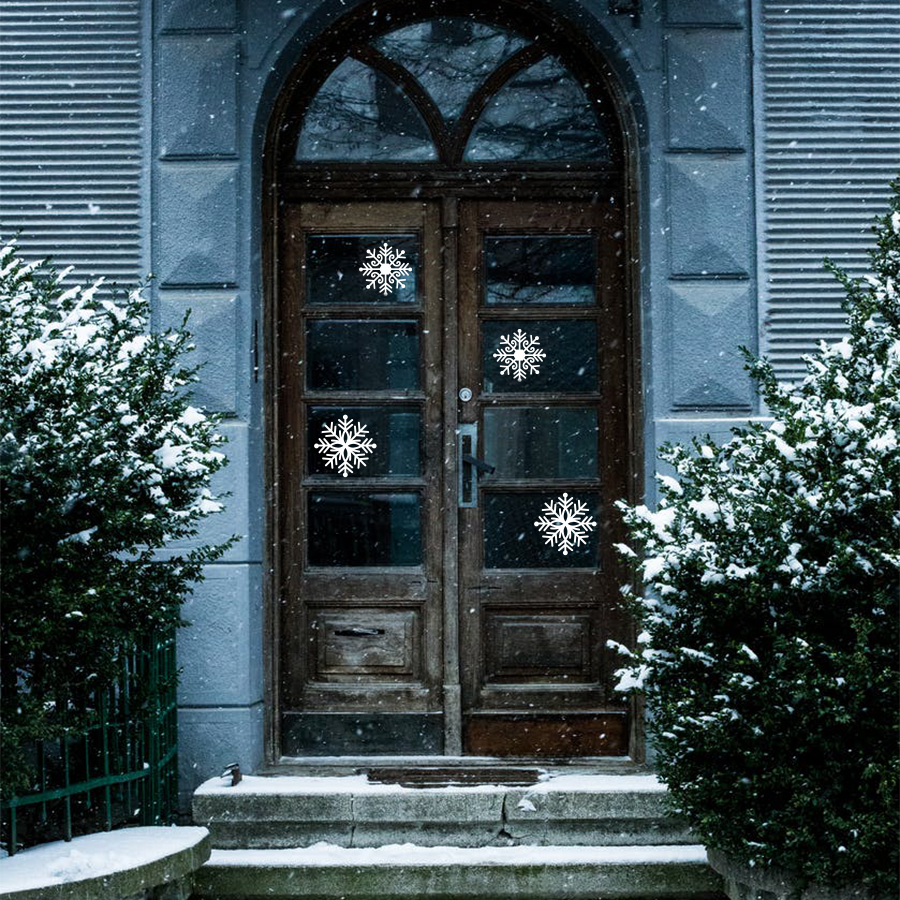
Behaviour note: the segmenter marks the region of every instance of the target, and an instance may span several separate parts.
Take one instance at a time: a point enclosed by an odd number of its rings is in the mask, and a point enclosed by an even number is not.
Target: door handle
[[[384,634],[384,629],[357,627],[349,627],[334,630],[335,636],[348,637],[360,637],[379,636]]]
[[[458,445],[457,449],[458,471],[458,507],[463,508],[475,508],[478,504],[478,474],[491,474],[495,471],[495,467],[478,458],[477,453],[478,425],[473,423],[458,425]]]
[[[474,466],[478,471],[487,474],[493,474],[496,468],[482,460],[475,457],[470,454],[463,454],[462,459],[463,463]]]

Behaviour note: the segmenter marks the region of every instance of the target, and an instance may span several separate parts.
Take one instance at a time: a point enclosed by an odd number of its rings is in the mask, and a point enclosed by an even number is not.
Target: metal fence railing
[[[177,810],[177,732],[175,636],[154,637],[124,653],[121,672],[115,684],[89,698],[93,723],[80,733],[34,743],[28,750],[34,773],[34,790],[24,795],[0,798],[0,839],[10,855],[27,846],[127,824],[170,824]]]

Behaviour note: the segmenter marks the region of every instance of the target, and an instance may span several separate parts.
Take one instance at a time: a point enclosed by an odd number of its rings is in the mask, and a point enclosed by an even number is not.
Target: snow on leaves
[[[680,809],[703,829],[707,843],[746,848],[742,862],[802,871],[826,883],[857,881],[896,834],[894,796],[883,804],[856,786],[893,779],[896,755],[896,660],[898,612],[900,453],[900,181],[889,214],[879,222],[871,276],[859,281],[831,267],[845,288],[846,337],[806,358],[807,375],[798,384],[782,385],[764,359],[750,363],[772,423],[755,422],[733,430],[734,437],[721,447],[699,437],[689,446],[665,446],[659,456],[671,473],[660,477],[657,509],[618,503],[633,539],[617,548],[646,586],[630,603],[648,637],[631,650],[615,646],[624,658],[618,690],[643,690],[652,709],[657,765]],[[822,826],[820,798],[836,783],[850,787],[840,823]],[[840,869],[848,823],[860,823],[860,852],[850,866]],[[741,804],[733,801],[734,772],[709,762],[742,759]],[[827,745],[836,764],[827,768],[794,761],[817,757]],[[781,836],[788,831],[806,836],[788,846]]]
[[[84,528],[83,517],[103,518],[96,510],[110,509],[119,501],[128,511],[128,523],[153,522],[151,526],[136,524],[137,544],[152,546],[158,541],[192,535],[196,521],[221,507],[208,488],[209,477],[224,465],[224,456],[214,448],[225,442],[214,430],[217,422],[189,404],[183,390],[198,379],[179,359],[192,348],[188,332],[181,330],[161,334],[149,332],[149,303],[137,289],[118,302],[95,299],[101,280],[88,287],[61,287],[68,269],[51,281],[34,277],[40,265],[19,260],[12,242],[0,248],[0,363],[7,377],[2,390],[2,449],[9,452],[4,471],[10,485],[20,486],[37,503],[38,516],[58,504],[63,541],[114,543],[126,539],[123,521],[110,514],[106,519],[118,522],[118,527]],[[152,518],[141,518],[148,499],[155,510]],[[31,466],[40,473],[39,479],[28,472]]]
[[[564,492],[560,498],[546,502],[542,510],[543,514],[534,524],[542,532],[545,542],[561,551],[564,556],[576,547],[583,545],[586,541],[589,533],[597,526],[592,516],[587,515],[589,508],[587,504],[576,500]]]
[[[201,520],[222,508],[210,480],[226,463],[218,448],[226,439],[215,431],[219,418],[190,405],[188,390],[199,378],[185,358],[192,345],[184,326],[164,332],[151,331],[149,303],[138,288],[114,301],[97,297],[97,286],[70,286],[37,263],[24,263],[11,243],[0,247],[0,475],[3,485],[0,555],[4,562],[4,653],[8,649],[12,684],[4,671],[0,694],[4,730],[0,737],[0,753],[4,754],[3,792],[32,789],[33,773],[9,749],[51,736],[76,733],[91,722],[89,697],[103,695],[122,671],[122,651],[139,640],[167,633],[179,621],[181,604],[207,563],[215,562],[233,541],[209,544],[199,532]],[[152,696],[151,686],[135,671],[134,696]],[[62,699],[50,712],[45,705],[47,697]]]
[[[367,435],[368,427],[355,422],[345,414],[337,423],[327,423],[323,428],[323,436],[314,446],[322,453],[327,467],[332,468],[336,467],[343,477],[347,477],[354,469],[364,467],[368,461],[368,457],[377,446]]]
[[[494,357],[501,365],[501,374],[507,374],[512,373],[516,381],[523,381],[528,374],[539,374],[539,365],[545,358],[545,351],[539,348],[539,336],[526,335],[520,328],[512,336],[501,336],[500,347],[493,353]]]
[[[405,278],[409,275],[411,268],[410,264],[404,261],[405,251],[393,249],[386,241],[379,248],[366,250],[366,261],[358,270],[367,277],[366,289],[374,288],[384,295],[391,293],[396,287],[405,287]]]

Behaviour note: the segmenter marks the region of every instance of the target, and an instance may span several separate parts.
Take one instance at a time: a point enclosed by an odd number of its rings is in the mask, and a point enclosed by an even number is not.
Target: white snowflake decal
[[[596,527],[594,519],[586,514],[589,508],[587,504],[575,500],[566,493],[555,501],[547,501],[542,510],[543,515],[533,524],[544,534],[545,543],[558,548],[566,556],[570,550],[585,543],[588,533]]]
[[[366,465],[368,455],[378,446],[367,436],[367,426],[356,423],[345,414],[337,423],[332,422],[323,426],[323,436],[314,446],[322,453],[327,467],[333,468],[337,465],[338,471],[346,478],[355,467],[362,467]]]
[[[501,346],[494,352],[494,356],[501,364],[501,374],[508,374],[510,370],[517,381],[523,381],[528,373],[539,374],[538,364],[545,358],[545,351],[539,349],[539,336],[526,335],[520,328],[511,336],[501,336]]]
[[[386,242],[379,248],[366,250],[366,262],[358,270],[368,278],[366,288],[375,288],[385,295],[391,293],[395,287],[405,287],[404,278],[409,275],[412,266],[407,262],[403,261],[405,250],[395,250]]]

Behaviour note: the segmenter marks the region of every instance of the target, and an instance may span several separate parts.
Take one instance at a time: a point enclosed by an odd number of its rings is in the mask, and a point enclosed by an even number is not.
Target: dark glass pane
[[[407,407],[358,407],[312,407],[309,414],[308,464],[310,474],[319,475],[327,474],[337,477],[400,475],[419,475],[420,468],[421,414],[418,409]]]
[[[485,492],[483,496],[484,518],[484,556],[486,568],[557,568],[596,567],[598,562],[599,494],[586,492],[534,493]],[[539,528],[537,524],[541,520],[552,523],[558,519],[572,523],[574,529],[560,531],[552,544],[545,539],[553,533],[549,527]],[[583,543],[577,543],[576,534],[584,536]],[[546,504],[554,504],[548,511]]]
[[[330,75],[316,94],[305,115],[295,155],[298,160],[317,161],[428,161],[436,158],[436,153],[427,128],[418,111],[396,84],[383,74],[354,59],[345,59]]]
[[[541,235],[537,236],[508,236],[486,237],[484,242],[485,288],[485,302],[489,305],[532,305],[567,304],[590,305],[594,303],[594,285],[596,268],[593,237],[588,235],[578,236]]]
[[[598,422],[596,409],[563,408],[504,407],[484,409],[484,459],[496,468],[496,476],[502,478],[557,478],[576,479],[597,477],[597,442]]]
[[[583,88],[558,60],[547,57],[516,75],[489,100],[469,140],[464,157],[468,161],[541,160],[578,160],[595,162],[608,161],[611,155],[609,140]]]
[[[419,341],[416,321],[323,320],[310,322],[307,335],[307,386],[313,390],[415,390],[419,383]]]
[[[567,392],[584,392],[597,390],[597,338],[595,322],[574,320],[508,320],[484,322],[482,326],[482,345],[484,388],[485,393],[538,391]]]
[[[373,44],[379,51],[407,68],[431,96],[446,119],[453,120],[459,116],[473,91],[498,66],[516,52],[527,45],[528,41],[498,27],[458,17],[442,17],[404,27],[378,38]]]
[[[308,535],[308,564],[315,566],[405,566],[420,565],[422,558],[420,496],[412,493],[322,492],[309,494]]]
[[[417,275],[419,259],[418,240],[414,235],[368,235],[309,235],[306,239],[307,302],[312,304],[357,303],[385,302],[390,303],[416,303]],[[360,270],[366,265],[377,268],[378,272],[367,273]],[[392,259],[397,265],[391,267]],[[398,266],[407,268],[403,272]]]

